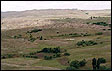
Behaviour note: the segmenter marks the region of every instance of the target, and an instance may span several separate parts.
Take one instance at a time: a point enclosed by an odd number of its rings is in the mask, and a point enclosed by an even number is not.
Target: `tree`
[[[41,40],[44,38],[41,36],[40,39]]]
[[[71,67],[79,68],[80,66],[79,61],[75,60],[76,61],[72,61],[70,64]]]
[[[92,15],[90,18],[92,19]]]
[[[96,58],[93,58],[92,61],[93,70],[96,70]]]
[[[100,67],[101,62],[102,63],[106,63],[106,60],[103,58],[98,58],[97,63],[97,69],[101,68]]]
[[[98,70],[100,67],[100,59],[98,58],[96,67],[97,67]]]
[[[106,59],[102,58],[99,58],[101,64],[102,63],[106,63]]]
[[[80,66],[80,67],[85,66],[86,62],[87,63],[85,59],[83,59],[83,60],[79,62]]]

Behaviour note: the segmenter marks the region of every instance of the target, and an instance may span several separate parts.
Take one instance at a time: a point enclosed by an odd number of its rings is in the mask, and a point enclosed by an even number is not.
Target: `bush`
[[[22,35],[18,34],[17,36],[15,35],[14,37],[15,39],[22,38]]]
[[[85,66],[86,62],[87,63],[85,59],[83,59],[83,60],[79,62],[80,66],[80,67]]]
[[[112,29],[107,29],[110,30]]]
[[[51,60],[52,58],[52,56],[44,56],[44,59],[47,60]]]
[[[76,61],[72,61],[70,64],[71,67],[79,68],[80,66],[79,61],[75,60]]]
[[[82,46],[87,46],[96,45],[97,43],[91,40],[87,41],[82,40],[82,41],[77,42],[77,44],[75,45]]]
[[[36,39],[37,38],[30,38],[29,41],[34,42]]]
[[[68,53],[64,53],[64,56],[70,56],[70,54]]]
[[[102,32],[98,32],[98,33],[95,34],[97,35],[102,35],[103,33]]]
[[[102,29],[105,30],[107,29]]]
[[[106,63],[106,59],[102,58],[99,58],[101,64],[102,63]]]
[[[69,66],[69,67],[66,68],[66,70],[77,70],[77,68]]]
[[[37,58],[39,57],[34,55],[32,56],[30,57],[32,58]]]
[[[107,26],[109,25],[105,22],[98,22],[94,23],[91,23],[97,25]]]
[[[34,55],[23,55],[23,57],[30,58],[38,58],[38,56]]]
[[[58,53],[54,56],[59,57],[62,55]]]
[[[40,51],[42,52],[49,53],[60,53],[60,47],[55,47],[57,48],[44,48]]]
[[[38,32],[43,30],[41,29],[34,29],[30,31],[27,31],[27,33],[33,33]]]

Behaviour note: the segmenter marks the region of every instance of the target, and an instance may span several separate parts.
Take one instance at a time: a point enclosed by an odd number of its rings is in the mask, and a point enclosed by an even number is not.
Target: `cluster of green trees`
[[[60,53],[61,52],[60,47],[55,47],[57,48],[44,48],[40,51],[42,52],[47,53]]]
[[[111,70],[111,68],[104,66],[100,66],[100,64],[105,63],[106,63],[106,59],[102,58],[97,58],[99,59],[93,58],[92,61],[93,70]],[[69,67],[66,68],[66,70],[79,70],[79,67],[85,66],[87,62],[84,58],[82,61],[80,61],[76,60],[71,62]]]
[[[80,68],[78,67],[82,67],[86,65],[87,61],[84,59],[81,61],[76,60],[71,62],[69,67],[66,68],[66,70],[76,70]]]
[[[12,58],[16,55],[14,54],[3,54],[5,55],[1,55],[1,59]]]
[[[60,47],[55,47],[57,48],[44,48],[39,52],[50,53],[55,53],[51,56],[44,56],[45,61],[46,60],[49,60],[54,58],[61,57],[61,51]],[[70,54],[66,52],[65,51],[64,56],[69,56]]]
[[[102,58],[98,58],[98,60],[95,58],[93,58],[92,61],[93,70],[99,70],[101,66],[100,65],[100,64],[105,63],[106,63],[106,59]]]
[[[34,29],[30,31],[27,31],[27,33],[35,33],[43,30],[41,29]]]
[[[82,41],[77,42],[77,44],[76,45],[85,47],[83,46],[89,46],[99,44],[97,43],[96,42],[91,40],[87,41],[82,40]]]

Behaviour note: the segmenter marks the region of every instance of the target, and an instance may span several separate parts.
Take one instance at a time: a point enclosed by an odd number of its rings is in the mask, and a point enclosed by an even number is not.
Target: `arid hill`
[[[85,10],[69,9],[47,9],[43,10],[31,10],[23,11],[19,11],[15,12],[17,11],[5,12],[1,12],[2,21],[0,22],[2,23],[1,26],[2,31],[4,29],[8,29],[6,30],[11,29],[17,29],[29,27],[41,26],[50,25],[48,24],[53,24],[51,20],[52,19],[60,19],[69,18],[84,19],[90,19],[91,15],[93,17],[110,17],[111,15],[111,10],[107,9],[103,10]],[[80,22],[76,22],[74,23],[78,23]]]

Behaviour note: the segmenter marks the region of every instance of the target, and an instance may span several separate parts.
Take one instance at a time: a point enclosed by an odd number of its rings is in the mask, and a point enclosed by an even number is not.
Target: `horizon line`
[[[25,11],[38,10],[64,10],[68,8],[62,9],[60,9],[56,8],[58,9],[49,8],[47,9],[36,9],[26,10],[16,11],[18,10],[14,11],[0,11],[3,12],[21,12]],[[91,9],[83,9],[73,8],[71,9],[67,9],[70,10],[90,10],[91,12]],[[95,10],[112,10],[110,9],[92,9]]]

